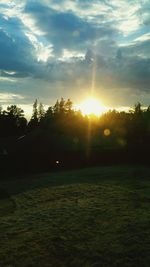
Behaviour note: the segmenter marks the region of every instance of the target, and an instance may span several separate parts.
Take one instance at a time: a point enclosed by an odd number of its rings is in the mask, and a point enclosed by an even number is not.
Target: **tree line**
[[[60,101],[57,100],[54,106],[50,106],[45,112],[43,104],[40,101],[39,105],[37,99],[35,101],[33,105],[33,110],[31,118],[28,122],[25,116],[24,110],[19,107],[16,105],[9,105],[5,111],[0,105],[0,135],[1,137],[14,136],[18,136],[22,134],[25,134],[33,130],[42,125],[46,126],[46,123],[48,127],[48,125],[51,121],[53,119],[57,120],[58,117],[63,117],[64,114],[75,114],[75,112],[73,109],[73,104],[71,100],[69,98],[66,102],[62,97]]]
[[[144,109],[142,109],[141,103],[135,104],[134,108],[128,112],[122,111],[110,110],[99,117],[91,114],[90,116],[85,116],[79,111],[74,110],[73,103],[70,99],[66,100],[62,99],[57,100],[54,106],[49,106],[47,110],[45,111],[43,104],[38,102],[36,99],[33,105],[33,110],[31,118],[28,123],[23,110],[15,105],[8,106],[6,110],[3,110],[0,106],[0,137],[19,136],[27,134],[33,131],[49,131],[60,135],[65,134],[70,137],[74,136],[74,139],[81,138],[86,139],[90,137],[92,143],[99,146],[105,139],[105,146],[111,146],[116,145],[121,146],[137,144],[140,145],[145,143],[149,143],[150,131],[150,106]]]
[[[119,160],[123,157],[122,162],[123,162],[130,157],[135,158],[137,162],[139,157],[144,160],[146,157],[145,151],[148,152],[150,147],[150,106],[143,109],[141,103],[137,103],[129,112],[122,111],[110,110],[99,117],[94,115],[86,116],[73,108],[73,103],[70,99],[66,100],[62,98],[52,106],[49,106],[47,110],[45,110],[43,104],[35,100],[31,119],[27,122],[23,110],[15,105],[8,106],[6,110],[0,109],[0,135],[1,139],[6,138],[13,137],[17,140],[11,150],[12,156],[11,161],[13,166],[15,159],[14,154],[17,158],[16,162],[19,162],[20,158],[22,159],[19,164],[21,166],[24,161],[30,165],[35,165],[36,170],[41,164],[49,166],[59,160],[65,162],[69,165],[89,159],[90,163],[98,161],[101,162],[105,161],[111,163],[116,159]]]

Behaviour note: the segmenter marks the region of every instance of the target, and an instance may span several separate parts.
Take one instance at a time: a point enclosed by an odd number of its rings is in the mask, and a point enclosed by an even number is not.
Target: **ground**
[[[102,266],[121,267],[129,266],[150,267],[150,168],[142,166],[111,166],[109,167],[99,167],[79,170],[33,175],[27,177],[5,178],[1,179],[0,192],[1,197],[0,202],[0,234],[1,238],[0,259],[0,266],[3,267],[66,267],[98,267]]]

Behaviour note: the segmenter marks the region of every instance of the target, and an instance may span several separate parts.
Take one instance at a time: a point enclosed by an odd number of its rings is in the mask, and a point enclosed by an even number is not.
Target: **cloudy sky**
[[[0,105],[13,104],[21,104],[25,107],[29,105],[37,98],[45,104],[54,104],[57,98],[63,97],[72,99],[75,103],[79,103],[91,93],[96,97],[102,100],[105,105],[114,107],[125,106],[133,106],[137,101],[141,101],[145,105],[150,104],[150,0],[33,0],[0,0]]]

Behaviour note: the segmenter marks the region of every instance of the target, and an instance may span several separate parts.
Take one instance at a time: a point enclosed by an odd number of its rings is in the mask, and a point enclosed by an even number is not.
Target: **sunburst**
[[[106,107],[101,103],[101,101],[96,98],[92,98],[92,97],[86,99],[78,106],[82,113],[82,114],[86,115],[90,115],[93,114],[97,116],[98,116],[105,112],[106,111]]]

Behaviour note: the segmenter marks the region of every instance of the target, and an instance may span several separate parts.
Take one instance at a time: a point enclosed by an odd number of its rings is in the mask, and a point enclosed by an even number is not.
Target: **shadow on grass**
[[[18,194],[23,192],[40,188],[49,187],[65,186],[66,185],[80,184],[89,183],[87,184],[100,183],[106,183],[111,185],[111,183],[118,185],[123,185],[121,186],[127,187],[131,189],[147,189],[147,182],[149,185],[150,168],[143,166],[118,166],[109,166],[85,168],[85,169],[57,172],[38,174],[34,174],[12,177],[14,178],[9,177],[9,179],[1,180],[1,184],[5,191],[7,191],[9,196]]]
[[[16,205],[14,200],[12,198],[4,189],[0,188],[0,217],[5,216],[12,214],[15,210],[16,209]]]

